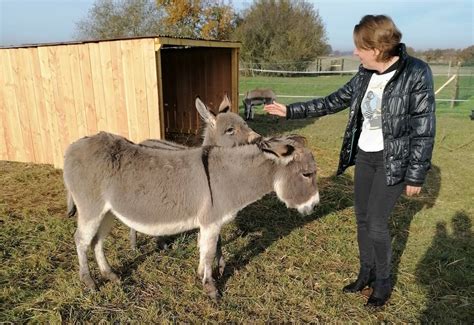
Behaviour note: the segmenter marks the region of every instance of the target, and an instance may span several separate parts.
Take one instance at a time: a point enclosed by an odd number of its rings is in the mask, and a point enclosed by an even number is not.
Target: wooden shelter
[[[194,105],[195,97],[200,96],[203,101],[211,107],[216,107],[226,92],[232,101],[232,110],[238,113],[238,67],[240,43],[223,41],[213,41],[155,36],[147,37],[94,41],[28,45],[15,47],[0,48],[0,160],[6,160],[52,164],[58,168],[62,168],[64,151],[70,143],[84,136],[106,131],[118,134],[137,142],[150,138],[162,139],[169,133],[197,133],[200,127],[200,120]]]

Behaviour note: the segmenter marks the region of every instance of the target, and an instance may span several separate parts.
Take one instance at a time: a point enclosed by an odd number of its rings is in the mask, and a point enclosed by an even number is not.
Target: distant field
[[[341,287],[356,276],[358,269],[357,247],[352,194],[352,168],[339,178],[334,176],[348,111],[315,120],[288,121],[263,114],[261,108],[257,109],[257,117],[248,124],[261,134],[296,133],[306,136],[317,161],[321,203],[312,215],[304,217],[287,208],[272,194],[240,211],[236,220],[225,227],[223,233],[224,253],[227,263],[225,274],[217,283],[224,296],[219,305],[213,304],[202,291],[196,272],[198,262],[197,233],[191,232],[177,237],[168,251],[158,250],[152,238],[143,235],[139,236],[137,252],[129,250],[128,229],[118,224],[104,247],[111,265],[121,277],[121,284],[99,281],[100,290],[94,293],[88,292],[79,280],[77,259],[73,237],[76,219],[65,217],[66,203],[61,171],[49,166],[0,161],[0,323],[180,323],[394,323],[410,323],[467,324],[473,321],[474,285],[474,239],[472,228],[474,217],[474,174],[472,170],[474,159],[474,123],[468,116],[473,108],[473,100],[452,108],[438,104],[436,142],[432,169],[420,196],[412,199],[402,197],[391,220],[394,251],[393,274],[396,284],[390,304],[380,311],[367,311],[363,306],[366,300],[363,296],[342,294]],[[325,95],[340,87],[350,76],[321,77],[308,78],[241,78],[241,93],[258,86],[272,88],[279,94],[304,96]],[[94,277],[98,276],[97,266],[95,262],[90,264]],[[285,104],[299,98],[280,98]],[[437,87],[444,81],[436,77]],[[465,84],[473,85],[470,78]],[[471,93],[462,97],[473,98]]]

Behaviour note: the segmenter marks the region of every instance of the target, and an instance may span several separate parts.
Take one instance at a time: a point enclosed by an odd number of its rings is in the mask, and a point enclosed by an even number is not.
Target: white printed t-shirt
[[[383,150],[384,146],[382,128],[382,99],[384,88],[396,71],[388,69],[392,71],[382,74],[378,74],[374,73],[371,78],[361,104],[361,110],[363,118],[362,131],[358,143],[359,148],[366,152],[375,152]]]

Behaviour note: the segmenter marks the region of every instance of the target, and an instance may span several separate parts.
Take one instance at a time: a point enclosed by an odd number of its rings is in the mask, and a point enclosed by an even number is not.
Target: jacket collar
[[[397,78],[400,73],[404,70],[408,60],[409,56],[407,53],[405,44],[400,42],[398,50],[399,52],[399,57],[400,63],[393,77],[393,78]]]
[[[402,71],[406,64],[406,62],[409,56],[406,50],[406,45],[403,43],[399,43],[398,48],[398,53],[400,62],[397,69],[395,73],[395,75],[397,75]],[[374,72],[373,70],[369,70],[365,68],[360,63],[359,69],[359,73],[372,75]]]
[[[398,48],[399,54],[399,56],[402,61],[406,61],[408,57],[408,55],[406,49],[406,45],[404,43],[400,43]]]

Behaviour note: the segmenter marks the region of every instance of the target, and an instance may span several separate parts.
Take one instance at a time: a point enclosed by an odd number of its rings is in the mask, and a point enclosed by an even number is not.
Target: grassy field
[[[261,107],[250,126],[262,134],[295,133],[305,135],[318,163],[321,203],[312,215],[304,217],[284,207],[274,195],[270,195],[240,211],[236,220],[223,230],[224,252],[227,263],[225,275],[217,282],[224,298],[217,306],[203,294],[196,272],[198,263],[197,234],[192,232],[175,237],[171,248],[164,251],[157,248],[153,239],[143,235],[138,240],[139,251],[129,250],[128,229],[118,223],[106,244],[106,253],[112,266],[122,278],[121,284],[99,281],[100,291],[88,292],[78,279],[78,267],[73,238],[75,219],[65,217],[66,205],[61,171],[50,166],[0,161],[0,264],[0,322],[20,323],[30,321],[41,323],[104,322],[184,322],[188,323],[217,322],[249,323],[326,322],[360,322],[364,323],[405,322],[471,323],[474,318],[474,238],[472,234],[474,185],[474,122],[467,117],[474,106],[471,92],[471,101],[463,103],[451,110],[447,104],[438,105],[436,144],[432,168],[421,196],[413,199],[402,197],[391,220],[394,250],[393,274],[396,284],[390,304],[380,311],[368,311],[363,307],[366,297],[342,294],[341,287],[356,276],[358,263],[352,193],[352,168],[342,176],[334,176],[348,111],[315,120],[287,121],[262,114]],[[298,95],[326,95],[341,85],[348,77],[333,76],[312,78],[241,78],[241,92],[259,86],[273,88],[277,94]],[[93,276],[99,279],[96,262],[91,262]],[[289,103],[299,98],[282,98],[282,102]],[[437,78],[437,86],[444,82]]]

